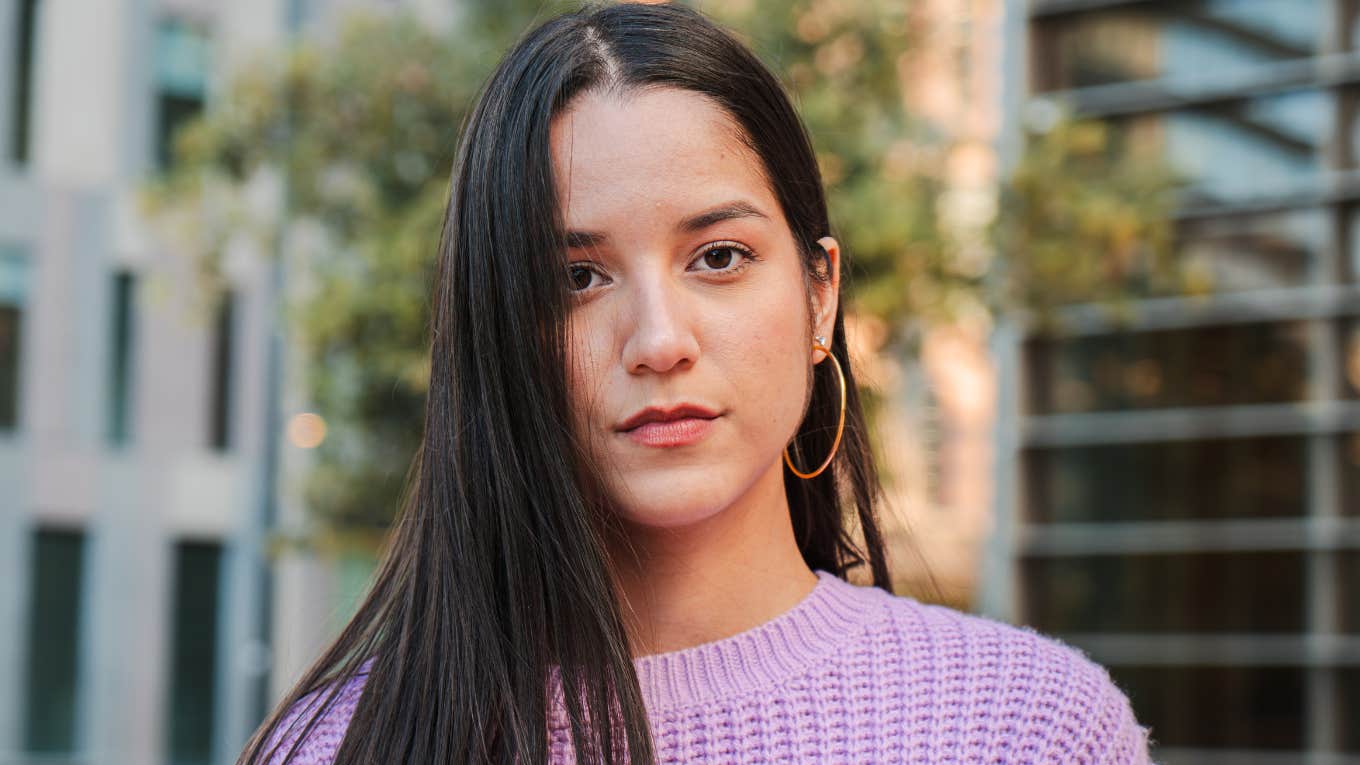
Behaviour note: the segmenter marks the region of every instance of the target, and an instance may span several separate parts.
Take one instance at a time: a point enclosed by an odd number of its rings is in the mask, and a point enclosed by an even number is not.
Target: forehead
[[[664,87],[631,92],[621,96],[590,92],[578,97],[552,123],[550,137],[557,190],[569,222],[583,221],[607,223],[609,218],[626,210],[665,208],[683,214],[710,203],[745,196],[772,213],[778,212],[757,156],[739,139],[740,127],[713,101],[702,94],[678,88]]]

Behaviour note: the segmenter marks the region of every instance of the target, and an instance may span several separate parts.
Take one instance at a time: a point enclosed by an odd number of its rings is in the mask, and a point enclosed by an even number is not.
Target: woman
[[[452,182],[434,296],[432,368],[422,452],[388,553],[358,614],[252,738],[240,762],[356,763],[533,762],[926,762],[1125,763],[1146,761],[1146,734],[1106,672],[1074,649],[1030,631],[893,595],[874,507],[880,492],[845,343],[839,292],[843,253],[830,231],[823,188],[805,130],[776,79],[742,45],[694,11],[678,6],[619,5],[584,10],[544,22],[509,51],[481,94],[464,131]],[[852,586],[843,576],[867,565],[875,587]]]

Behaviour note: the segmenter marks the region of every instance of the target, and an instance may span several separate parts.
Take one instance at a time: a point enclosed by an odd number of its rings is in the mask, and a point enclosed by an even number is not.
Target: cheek
[[[600,409],[605,389],[605,348],[601,346],[600,333],[591,331],[588,326],[579,325],[568,332],[566,382],[570,399],[572,420],[578,436],[588,434],[591,430],[588,424],[601,416]]]
[[[782,444],[792,436],[801,420],[807,385],[807,373],[812,342],[806,333],[802,291],[782,289],[771,291],[743,302],[728,319],[710,344],[711,353],[723,360],[724,371],[736,397],[734,404],[747,413],[742,419],[745,428],[758,430],[763,441]]]

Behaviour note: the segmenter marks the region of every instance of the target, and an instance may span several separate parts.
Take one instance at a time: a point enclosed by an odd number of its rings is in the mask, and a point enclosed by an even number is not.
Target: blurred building
[[[1108,667],[1154,735],[1159,763],[1280,763],[1357,761],[1360,754],[1360,400],[1360,253],[1357,97],[1360,93],[1360,4],[1352,0],[1008,0],[1005,156],[1015,159],[1022,128],[1043,129],[1061,102],[1081,116],[1105,119],[1129,145],[1156,149],[1189,181],[1177,219],[1178,255],[1213,287],[1207,300],[1166,293],[1139,303],[1132,331],[1120,331],[1091,306],[1072,306],[1063,314],[1071,330],[1056,339],[1036,337],[1023,326],[1004,327],[997,343],[1002,382],[997,537],[983,601],[986,611],[1062,636]]]
[[[344,575],[296,555],[269,571],[261,557],[267,530],[294,522],[299,511],[277,474],[301,453],[281,437],[295,404],[274,316],[280,277],[262,252],[232,270],[232,288],[218,306],[196,304],[191,263],[160,245],[136,210],[135,189],[169,161],[172,131],[209,105],[228,72],[297,34],[326,34],[346,2],[251,0],[226,4],[194,0],[0,0],[0,679],[0,763],[230,763],[269,706],[343,619],[331,604],[343,601]],[[447,2],[405,3],[446,24]]]

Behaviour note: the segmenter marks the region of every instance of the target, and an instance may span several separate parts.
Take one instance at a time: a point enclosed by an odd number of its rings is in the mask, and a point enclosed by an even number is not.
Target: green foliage
[[[1046,131],[1030,133],[1022,157],[1004,190],[1003,210],[997,229],[998,244],[1006,253],[1007,274],[1000,307],[1029,309],[1040,328],[1057,329],[1057,308],[1068,303],[1102,303],[1116,316],[1128,316],[1134,300],[1162,294],[1202,291],[1175,260],[1173,215],[1179,182],[1176,172],[1163,161],[1160,145],[1136,145],[1105,122],[1058,116]]]
[[[943,179],[948,136],[939,134],[907,108],[905,78],[909,76],[908,53],[923,31],[913,12],[917,4],[900,0],[733,0],[702,5],[705,11],[737,33],[784,82],[808,128],[827,192],[833,231],[841,245],[848,268],[841,274],[845,311],[868,316],[884,329],[879,352],[897,357],[914,354],[920,327],[983,308],[983,272],[960,260],[961,244],[936,213],[945,186]],[[883,393],[871,386],[862,388],[866,417],[874,423],[884,406]],[[892,467],[884,460],[879,466],[881,475],[891,476]]]
[[[435,247],[444,212],[444,180],[430,183],[408,207],[375,224],[353,243],[345,258],[314,259],[317,288],[291,315],[303,348],[307,349],[310,397],[330,425],[307,483],[306,503],[333,528],[381,530],[391,521],[407,470],[423,432],[423,414],[430,370],[427,329]]]
[[[476,36],[439,37],[410,18],[354,17],[345,25],[332,50],[306,44],[241,74],[209,113],[178,136],[173,170],[147,190],[148,207],[199,265],[205,291],[216,290],[232,267],[233,249],[243,240],[260,253],[288,258],[292,290],[284,308],[311,405],[328,426],[304,488],[306,503],[327,530],[369,540],[392,519],[405,475],[421,436],[429,368],[427,332],[430,284],[458,128],[494,56],[492,42]]]
[[[716,18],[735,30],[785,81],[810,132],[828,194],[834,232],[854,270],[843,275],[843,288],[853,308],[886,321],[888,347],[897,348],[905,339],[903,330],[910,321],[946,321],[978,297],[982,274],[960,263],[957,244],[942,226],[935,209],[941,196],[945,137],[934,133],[907,109],[905,97],[906,57],[918,30],[910,12],[915,4],[898,0],[739,0],[704,7]]]
[[[303,44],[240,73],[206,115],[179,134],[171,172],[147,187],[147,207],[198,266],[207,305],[231,270],[251,261],[251,251],[287,259],[291,287],[285,307],[311,407],[328,425],[304,490],[309,510],[332,537],[375,540],[392,520],[405,474],[420,440],[429,370],[428,327],[430,283],[459,128],[491,66],[522,31],[571,3],[471,0],[456,31],[441,37],[405,16],[352,18],[331,47]],[[959,256],[967,249],[939,215],[946,136],[933,135],[907,111],[904,98],[905,56],[912,39],[911,4],[896,0],[732,0],[703,8],[743,37],[789,86],[810,130],[830,198],[832,225],[854,270],[842,276],[848,307],[881,319],[891,352],[913,322],[946,321],[961,310],[977,311],[988,303],[985,262]],[[1089,125],[1062,126],[1034,140],[1014,179],[999,232],[1015,266],[1006,294],[1022,304],[1043,307],[1085,296],[1115,296],[1136,275],[1158,273],[1168,249],[1164,179],[1137,161],[1116,157],[1104,131]]]

